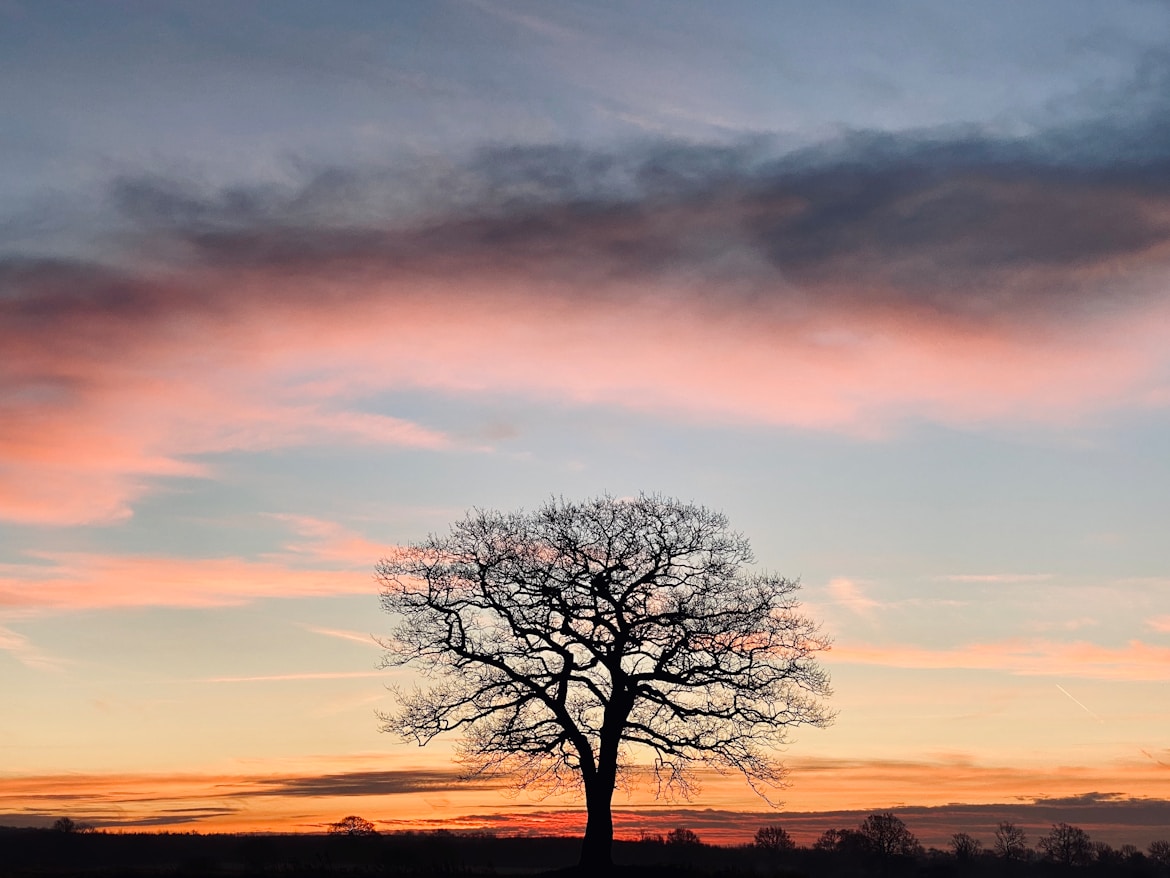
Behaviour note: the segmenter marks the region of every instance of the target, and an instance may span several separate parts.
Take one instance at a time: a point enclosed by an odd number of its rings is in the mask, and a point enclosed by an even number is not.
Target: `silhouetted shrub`
[[[330,825],[328,831],[330,835],[335,835],[365,837],[378,835],[373,823],[357,815],[349,815]]]
[[[680,827],[670,831],[665,838],[666,844],[674,845],[693,846],[702,846],[702,841],[698,834],[688,828]]]
[[[794,841],[789,834],[783,827],[776,825],[771,825],[758,828],[754,838],[754,845],[759,848],[774,851],[786,851],[794,849],[796,846]]]
[[[847,829],[829,829],[824,832],[814,844],[813,849],[817,851],[835,853],[854,856],[867,853],[869,849],[868,840],[858,831]]]

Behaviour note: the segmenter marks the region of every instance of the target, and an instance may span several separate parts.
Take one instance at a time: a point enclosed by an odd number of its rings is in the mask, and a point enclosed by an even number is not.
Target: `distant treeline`
[[[5,878],[51,878],[80,875],[104,878],[111,876],[272,876],[348,875],[445,876],[572,874],[580,849],[580,839],[551,837],[498,837],[485,833],[432,832],[379,834],[369,822],[352,815],[337,823],[329,834],[257,835],[96,831],[63,819],[52,829],[0,828],[0,877]],[[1078,828],[1059,823],[1033,847],[1013,847],[1012,824],[1002,824],[990,849],[963,833],[956,834],[947,850],[923,849],[901,821],[892,814],[876,814],[854,829],[829,830],[811,847],[797,847],[781,826],[761,827],[752,846],[721,847],[704,844],[697,834],[686,828],[614,844],[615,873],[660,878],[670,875],[847,878],[866,876],[1056,876],[1060,875],[1170,878],[1170,842],[1154,842],[1146,851],[1095,844]]]

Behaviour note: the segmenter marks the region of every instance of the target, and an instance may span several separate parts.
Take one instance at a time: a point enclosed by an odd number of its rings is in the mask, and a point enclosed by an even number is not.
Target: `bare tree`
[[[1067,866],[1075,866],[1086,865],[1093,860],[1093,848],[1090,837],[1083,829],[1063,822],[1054,825],[1049,833],[1038,840],[1038,845],[1050,859]]]
[[[950,845],[957,859],[961,861],[968,861],[977,857],[982,851],[982,842],[965,832],[959,832],[951,836]]]
[[[1160,865],[1166,867],[1170,867],[1170,841],[1164,840],[1155,840],[1148,846],[1148,855],[1151,860]]]
[[[329,825],[328,831],[330,835],[356,836],[363,837],[373,836],[378,834],[373,823],[357,815],[350,815],[337,822]]]
[[[758,828],[754,838],[754,847],[776,852],[793,850],[796,846],[795,842],[790,835],[781,825],[769,825]]]
[[[815,623],[798,613],[796,581],[743,570],[754,559],[748,543],[719,513],[671,499],[644,495],[629,501],[604,497],[577,504],[555,499],[531,514],[473,510],[447,533],[398,551],[377,565],[384,609],[400,620],[385,645],[385,665],[417,667],[432,685],[399,694],[399,711],[383,716],[384,729],[424,744],[443,732],[462,731],[461,756],[471,775],[505,776],[524,788],[583,788],[588,817],[580,862],[588,866],[609,864],[613,840],[612,795],[622,772],[638,764],[648,765],[660,793],[690,794],[696,765],[741,772],[761,796],[781,784],[784,773],[774,754],[792,726],[825,726],[832,719],[821,700],[830,694],[827,674],[814,659],[829,644]]]
[[[998,824],[995,834],[994,848],[996,855],[1004,859],[1013,860],[1023,860],[1027,857],[1026,836],[1022,829],[1013,823],[1005,821]]]
[[[922,848],[917,839],[902,820],[891,812],[869,815],[860,825],[858,831],[865,839],[871,851],[883,862],[902,856],[913,856],[921,852]]]
[[[684,846],[695,847],[702,846],[703,843],[699,835],[695,831],[681,826],[670,831],[665,837],[665,844],[680,846]]]

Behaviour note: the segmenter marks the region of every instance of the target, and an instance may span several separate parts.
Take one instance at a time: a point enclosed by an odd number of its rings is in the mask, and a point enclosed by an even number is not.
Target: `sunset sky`
[[[531,509],[549,498],[660,493],[720,509],[751,541],[761,567],[803,581],[802,603],[832,637],[833,727],[794,732],[785,812],[954,807],[931,815],[1110,824],[1103,836],[1144,846],[1170,818],[1170,3],[1146,0],[732,2],[472,0],[416,2],[0,2],[0,824],[43,825],[62,815],[108,827],[313,830],[355,812],[387,828],[448,825],[555,831],[574,802],[458,783],[449,741],[420,750],[379,733],[377,715],[409,673],[381,671],[374,636],[387,631],[372,567],[390,548],[444,529],[468,508]],[[657,820],[723,839],[783,819],[734,778],[711,777],[691,804],[618,793],[619,836]]]

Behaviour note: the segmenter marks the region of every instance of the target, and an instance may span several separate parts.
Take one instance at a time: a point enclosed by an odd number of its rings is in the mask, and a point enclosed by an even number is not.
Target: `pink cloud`
[[[1167,615],[1150,618],[1146,624],[1150,628],[1161,633],[1170,633],[1170,615]]]
[[[580,281],[532,276],[509,262],[441,273],[339,271],[334,275],[269,270],[204,271],[146,283],[142,312],[73,313],[63,304],[60,324],[33,323],[22,331],[0,332],[6,354],[0,384],[10,391],[0,409],[0,519],[60,523],[118,519],[162,476],[213,477],[214,454],[319,444],[370,444],[439,450],[457,447],[452,438],[432,428],[369,410],[367,400],[388,391],[426,388],[450,394],[507,393],[558,404],[614,406],[682,420],[764,424],[880,436],[908,417],[965,425],[997,422],[1068,423],[1108,408],[1157,406],[1169,357],[1163,328],[1169,315],[1159,300],[1095,319],[1045,328],[941,315],[907,301],[865,307],[864,288],[840,297],[813,287],[800,305],[790,298],[755,305],[684,278],[587,278]]]
[[[275,515],[276,519],[290,526],[294,536],[278,551],[254,560],[238,558],[194,558],[84,553],[30,552],[24,562],[0,564],[0,610],[68,610],[131,606],[164,606],[199,607],[243,604],[259,598],[298,598],[347,594],[370,594],[373,590],[372,567],[395,547],[370,540],[333,522],[303,516]],[[16,649],[17,641],[6,642],[0,628],[0,649]],[[336,633],[329,629],[320,629],[322,633]]]
[[[0,609],[77,610],[112,607],[147,606],[204,607],[242,604],[260,598],[295,598],[372,593],[371,577],[368,571],[299,569],[275,562],[257,562],[231,558],[206,559],[61,553],[41,555],[42,563],[0,565]],[[367,567],[378,559],[375,555],[367,559]]]
[[[879,602],[866,595],[859,584],[849,579],[843,578],[835,578],[829,582],[828,589],[834,601],[840,605],[860,615],[870,615],[872,611],[882,606]]]
[[[270,517],[285,523],[295,534],[297,538],[285,542],[282,555],[273,556],[276,560],[294,558],[300,560],[344,566],[355,569],[368,570],[374,562],[388,553],[392,547],[366,538],[345,528],[338,523],[311,517],[286,514],[275,514]]]
[[[1170,680],[1170,647],[1152,646],[1137,640],[1130,641],[1126,646],[1113,648],[1087,642],[1064,642],[1033,640],[963,645],[950,649],[932,649],[906,645],[869,646],[861,645],[834,646],[829,661],[918,669],[973,669],[999,671],[1019,675],[1037,675],[1122,680]]]

